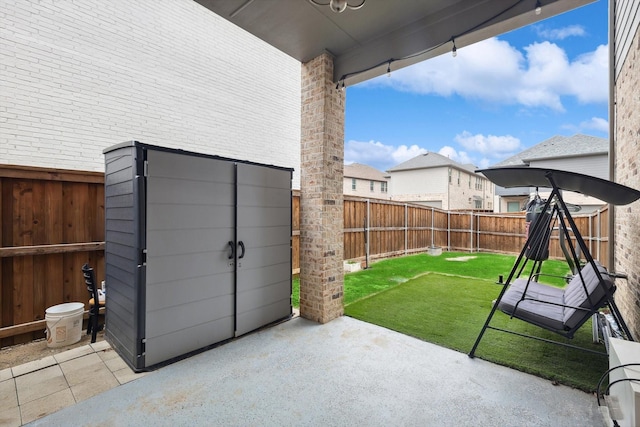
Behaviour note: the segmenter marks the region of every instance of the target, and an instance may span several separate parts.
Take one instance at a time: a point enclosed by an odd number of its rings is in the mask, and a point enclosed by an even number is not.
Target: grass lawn
[[[499,275],[507,276],[515,260],[515,256],[488,254],[444,253],[436,258],[423,254],[386,260],[372,264],[369,269],[345,275],[344,288],[345,314],[352,317],[465,353],[469,352],[491,308],[491,301],[496,298],[501,288],[494,283]],[[476,352],[477,357],[527,372],[587,391],[594,389],[601,374],[607,369],[607,357],[552,345],[488,329]],[[580,329],[573,340],[567,340],[559,336],[497,312],[492,321],[494,326],[603,351],[605,346],[591,344],[590,321]],[[559,261],[548,261],[543,264],[543,273],[563,277],[568,271],[566,263]],[[565,283],[563,278],[545,278],[540,281],[561,286]]]
[[[398,285],[423,273],[432,272],[437,272],[475,278],[481,278],[496,281],[499,275],[503,275],[505,280],[516,259],[513,255],[478,253],[445,252],[440,256],[435,257],[425,254],[421,254],[383,260],[371,264],[368,269],[352,273],[345,274],[344,285],[344,302],[346,306],[360,299]],[[557,261],[548,261],[543,264],[542,273],[557,276],[564,276],[569,270],[565,262]],[[294,307],[299,307],[299,277],[294,277],[293,282],[292,302]],[[564,284],[564,279],[550,277],[544,282],[560,286]]]

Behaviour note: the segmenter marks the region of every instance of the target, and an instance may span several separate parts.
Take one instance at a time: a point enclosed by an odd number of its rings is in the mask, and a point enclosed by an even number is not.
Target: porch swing
[[[571,215],[569,206],[563,199],[562,190],[578,192],[614,205],[626,205],[640,198],[640,191],[609,181],[576,173],[550,169],[523,167],[506,167],[480,170],[491,182],[503,187],[542,187],[551,188],[551,193],[545,202],[538,197],[529,205],[532,215],[527,214],[527,239],[506,280],[499,279],[498,283],[502,288],[469,354],[473,358],[477,348],[487,329],[509,333],[554,344],[607,355],[601,352],[493,326],[490,322],[498,309],[510,316],[555,333],[570,340],[581,326],[593,316],[594,340],[596,336],[595,328],[604,329],[597,334],[604,336],[605,346],[608,352],[608,333],[616,330],[620,338],[634,340],[613,298],[616,288],[614,279],[627,276],[607,271],[598,261],[594,260]],[[551,235],[556,229],[559,233],[565,256],[571,272],[566,278],[567,284],[564,289],[542,283],[541,265],[549,257],[549,243]],[[610,313],[607,318],[603,318],[603,308]],[[616,325],[609,325],[609,318]],[[573,233],[574,243],[569,233]],[[580,253],[585,257],[583,262]]]

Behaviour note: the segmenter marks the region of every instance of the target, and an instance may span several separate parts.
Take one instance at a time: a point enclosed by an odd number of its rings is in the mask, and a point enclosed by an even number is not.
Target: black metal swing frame
[[[524,288],[510,315],[570,339],[581,326],[592,316],[604,307],[608,308],[614,321],[628,340],[634,340],[613,298],[616,289],[611,279],[624,276],[606,272],[593,258],[578,229],[562,196],[562,189],[576,191],[596,197],[606,202],[617,205],[630,203],[640,198],[640,192],[636,190],[611,182],[575,173],[548,169],[514,167],[516,168],[497,168],[478,171],[483,173],[493,182],[504,187],[534,186],[539,187],[550,187],[552,191],[541,211],[549,215],[540,215],[531,228],[524,246],[518,256],[505,282],[499,281],[502,288],[469,354],[472,359],[487,329],[508,333],[553,344],[600,354],[607,354],[565,343],[492,326],[491,321],[496,311],[500,308],[501,302],[515,279],[520,281]],[[580,258],[569,234],[571,230],[579,248],[586,260],[584,269],[596,275],[599,289],[597,300],[586,287],[582,269],[578,270],[574,278],[580,282],[589,305],[570,306],[542,299],[528,297],[527,293],[530,283],[538,278],[542,261],[539,257],[533,256],[527,251],[533,249],[541,250],[541,242],[546,242],[554,228],[550,226],[552,221],[558,221],[558,230],[566,240],[575,266],[580,265]],[[583,315],[569,327],[550,326],[548,322],[540,322],[529,316],[522,316],[518,314],[519,305],[525,300],[541,306],[552,304],[578,311]],[[533,261],[529,279],[519,279],[531,257]]]

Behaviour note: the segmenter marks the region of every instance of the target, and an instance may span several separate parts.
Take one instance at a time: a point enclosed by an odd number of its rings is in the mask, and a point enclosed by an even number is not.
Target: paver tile
[[[17,406],[3,410],[0,410],[0,426],[7,427],[17,427],[22,425],[20,412],[20,408]]]
[[[25,424],[55,412],[68,406],[75,404],[75,400],[70,389],[66,388],[60,391],[29,402],[25,404],[20,404],[20,410],[22,421]],[[70,419],[70,425],[74,424]]]
[[[114,374],[105,369],[96,373],[88,380],[70,387],[76,401],[78,402],[82,401],[120,385]]]
[[[17,377],[23,375],[48,367],[55,365],[57,362],[53,356],[47,356],[45,358],[30,362],[20,365],[11,368],[14,377]]]
[[[62,363],[66,361],[74,359],[94,352],[93,348],[89,344],[84,346],[78,347],[58,354],[54,356],[57,362],[58,363]]]
[[[101,371],[110,372],[104,363],[97,354],[92,353],[90,354],[64,362],[59,365],[70,387],[72,387],[83,382],[90,380]]]
[[[111,360],[116,358],[120,358],[119,354],[111,348],[110,348],[105,349],[100,351],[96,351],[96,354],[98,354],[102,360],[106,362],[106,361]]]
[[[0,414],[7,410],[14,407],[18,407],[17,393],[16,388],[15,381],[12,379],[10,379],[0,382]],[[4,425],[1,422],[0,425]]]
[[[115,357],[117,358],[112,358],[104,362],[105,364],[111,372],[117,371],[126,368],[128,368],[128,365],[119,357]]]
[[[0,370],[0,381],[4,381],[8,379],[13,378],[13,376],[11,368],[7,368],[7,369]]]
[[[109,343],[108,342],[103,340],[89,345],[91,345],[91,346],[94,350],[96,352],[104,350],[109,349],[111,348]]]
[[[145,372],[135,373],[132,369],[128,367],[115,371],[113,371],[113,375],[116,377],[120,384],[124,384],[131,381],[135,380],[144,376],[150,374],[150,372]]]
[[[56,365],[17,377],[15,379],[19,405],[23,405],[27,403],[56,393],[69,387],[62,370]]]

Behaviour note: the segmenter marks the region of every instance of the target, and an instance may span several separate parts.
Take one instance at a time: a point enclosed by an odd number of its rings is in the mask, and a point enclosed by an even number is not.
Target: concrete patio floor
[[[344,316],[322,326],[298,317],[170,365],[101,393],[32,422],[34,426],[102,425],[107,426],[177,426],[182,425],[265,426],[385,426],[391,425],[426,426],[604,426],[593,395],[562,386],[555,386],[548,381],[478,359]]]

